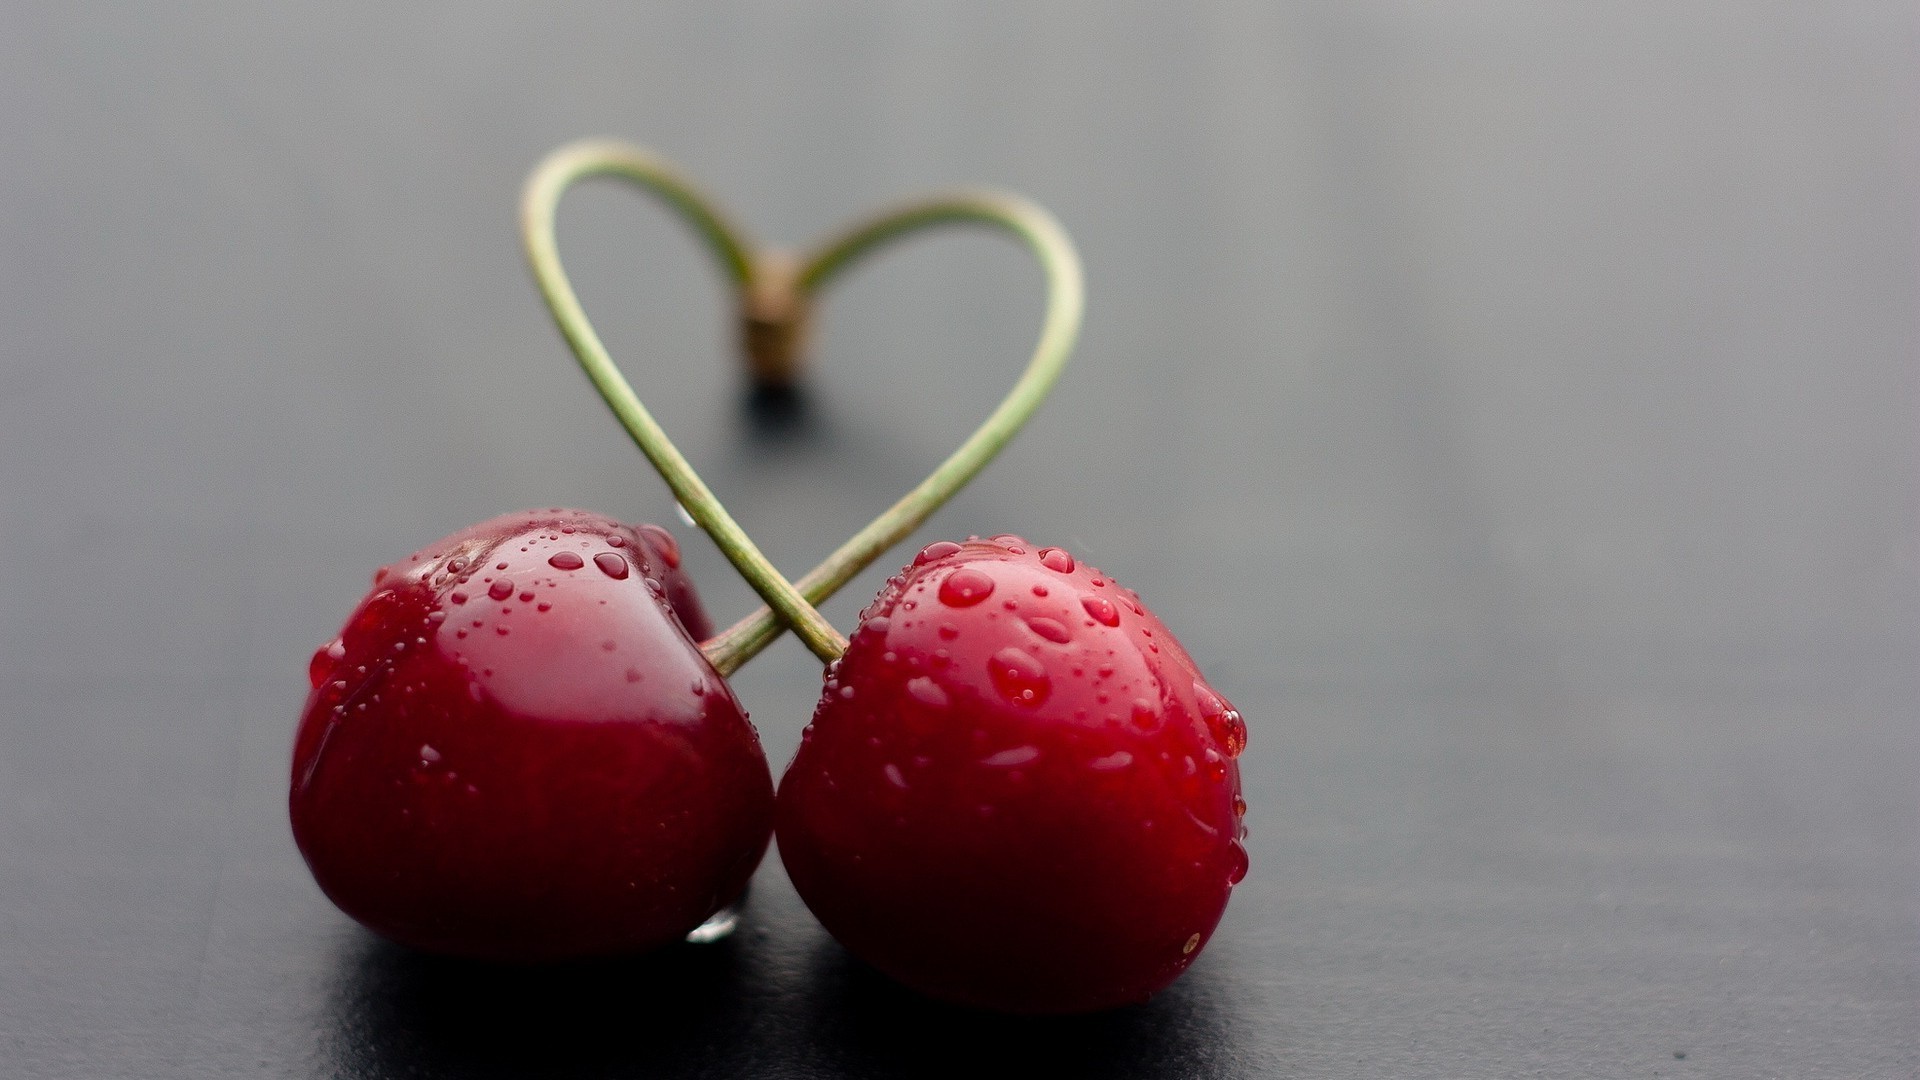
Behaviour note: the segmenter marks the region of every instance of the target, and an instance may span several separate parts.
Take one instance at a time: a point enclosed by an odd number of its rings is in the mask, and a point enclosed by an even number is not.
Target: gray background
[[[0,16],[0,1075],[29,1077],[856,1076],[1016,1073],[1031,1065],[1061,1076],[1909,1077],[1920,1073],[1920,554],[1916,347],[1920,246],[1920,29],[1911,3],[1365,3],[1299,5],[309,5],[6,6]],[[1247,715],[1252,871],[1192,973],[1145,1008],[1046,1024],[957,1014],[910,999],[843,957],[767,862],[742,931],[726,944],[608,968],[503,972],[427,961],[374,941],[319,896],[287,836],[284,773],[309,650],[332,634],[375,567],[465,523],[512,508],[563,503],[672,524],[673,505],[570,362],[528,282],[511,223],[519,180],[547,148],[588,133],[642,140],[684,163],[762,237],[799,242],[880,201],[963,182],[1010,186],[1052,207],[1076,235],[1090,271],[1085,345],[1034,425],[922,537],[1013,531],[1070,548],[1140,590]],[[658,415],[775,560],[798,574],[954,446],[1011,379],[1039,321],[1039,276],[1018,248],[983,233],[930,239],[859,270],[826,303],[809,423],[783,434],[755,429],[741,407],[716,277],[686,233],[634,192],[596,185],[568,198],[561,240],[590,311]],[[788,640],[746,669],[737,683],[780,769],[817,693],[817,664]],[[751,603],[710,546],[687,539],[694,570],[723,622]],[[829,607],[842,626],[878,583],[873,571]]]

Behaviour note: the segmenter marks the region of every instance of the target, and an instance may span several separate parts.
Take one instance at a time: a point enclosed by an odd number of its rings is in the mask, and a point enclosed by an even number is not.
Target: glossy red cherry
[[[290,801],[293,834],[320,887],[341,909],[383,936],[425,950],[481,958],[539,960],[640,951],[678,940],[741,892],[769,841],[773,796],[765,755],[737,699],[687,633],[707,626],[669,535],[653,526],[630,527],[579,511],[552,510],[506,515],[456,533],[375,574],[374,586],[335,639],[312,658],[312,686],[295,743]]]
[[[1144,999],[1176,978],[1201,951],[1247,867],[1237,755],[1247,740],[1241,715],[1207,685],[1188,655],[1135,595],[1063,551],[1004,537],[932,544],[868,606],[844,656],[831,666],[814,719],[780,787],[776,831],[781,856],[797,890],[825,927],[854,954],[896,980],[938,999],[1024,1014],[1092,1011]]]

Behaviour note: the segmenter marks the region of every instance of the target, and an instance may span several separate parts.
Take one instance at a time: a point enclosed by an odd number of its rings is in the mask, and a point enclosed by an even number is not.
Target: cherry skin
[[[1241,716],[1207,685],[1189,656],[1133,593],[1062,551],[1003,537],[931,544],[868,606],[844,656],[829,668],[823,696],[779,791],[775,833],[792,884],[825,927],[855,955],[908,987],[952,1003],[1018,1013],[1083,1013],[1143,1000],[1185,971],[1212,933],[1247,865],[1237,756],[1246,742]]]
[[[643,951],[677,940],[740,894],[769,841],[773,803],[771,776],[757,736],[728,685],[701,654],[689,632],[708,628],[669,535],[654,526],[629,527],[580,511],[550,510],[506,515],[462,530],[383,570],[336,640],[317,651],[292,763],[290,813],[294,836],[320,888],[345,912],[389,939],[428,951],[486,959],[549,960]]]

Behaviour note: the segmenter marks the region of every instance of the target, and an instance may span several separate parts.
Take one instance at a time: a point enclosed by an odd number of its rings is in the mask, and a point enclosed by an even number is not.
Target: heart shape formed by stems
[[[598,392],[688,512],[768,605],[700,646],[723,676],[732,673],[790,626],[816,656],[829,662],[845,651],[846,641],[814,607],[917,527],[991,461],[1032,415],[1056,381],[1076,342],[1084,306],[1083,276],[1076,251],[1065,231],[1047,211],[1018,196],[994,192],[952,192],[909,202],[852,224],[797,260],[755,251],[691,181],[670,164],[641,148],[617,141],[587,140],[557,149],[535,168],[523,190],[521,233],[535,280],[560,330]],[[920,484],[850,538],[796,584],[783,577],[738,525],[645,408],[595,332],[565,272],[558,251],[554,222],[560,197],[575,182],[594,176],[618,177],[653,192],[693,225],[741,293],[751,352],[757,340],[766,350],[754,362],[779,367],[803,330],[807,301],[837,274],[889,241],[938,224],[975,223],[1001,228],[1023,242],[1037,258],[1047,282],[1048,298],[1039,341],[1026,367],[1008,394],[974,432]]]

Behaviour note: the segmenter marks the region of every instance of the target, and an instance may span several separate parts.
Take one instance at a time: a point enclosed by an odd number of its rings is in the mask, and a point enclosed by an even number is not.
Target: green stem
[[[978,429],[919,485],[856,534],[798,582],[797,589],[811,604],[823,601],[920,525],[993,459],[1027,421],[1056,382],[1075,345],[1084,308],[1084,282],[1079,259],[1068,235],[1051,215],[1033,203],[1009,194],[964,192],[928,198],[876,215],[831,237],[803,262],[796,283],[809,296],[859,258],[889,241],[935,225],[973,222],[1003,229],[1028,246],[1042,268],[1049,292],[1040,338],[1026,368],[1008,395]],[[702,645],[723,674],[736,669],[776,639],[781,629],[775,609],[764,607]]]
[[[674,208],[693,222],[739,284],[751,280],[753,262],[735,233],[687,182],[667,164],[641,150],[618,143],[594,141],[561,148],[540,164],[528,181],[521,205],[521,229],[533,274],[555,320],[590,380],[684,507],[744,577],[817,656],[829,661],[844,652],[847,641],[789,583],[745,534],[658,425],[614,364],[586,315],[566,275],[558,251],[554,225],[559,198],[574,182],[594,175],[627,179],[662,196]]]
[[[741,292],[773,284],[767,255],[757,256],[692,184],[666,163],[641,149],[617,142],[589,141],[564,147],[548,157],[530,177],[522,201],[522,231],[534,277],[560,329],[597,390],[694,519],[768,605],[700,646],[721,675],[730,675],[779,636],[783,624],[790,625],[816,655],[828,662],[843,653],[847,643],[814,608],[922,523],[989,462],[1026,422],[1055,384],[1077,340],[1084,304],[1083,272],[1070,239],[1050,213],[1008,193],[962,192],[925,199],[876,215],[829,238],[792,274],[795,308],[803,312],[814,293],[864,255],[912,232],[942,224],[975,223],[1001,228],[1026,244],[1039,262],[1048,286],[1047,307],[1038,344],[1014,388],[978,429],[925,480],[850,539],[794,586],[778,572],[737,525],[642,405],[594,332],[565,274],[553,232],[557,205],[565,190],[580,179],[603,175],[629,180],[657,194],[695,225]]]

